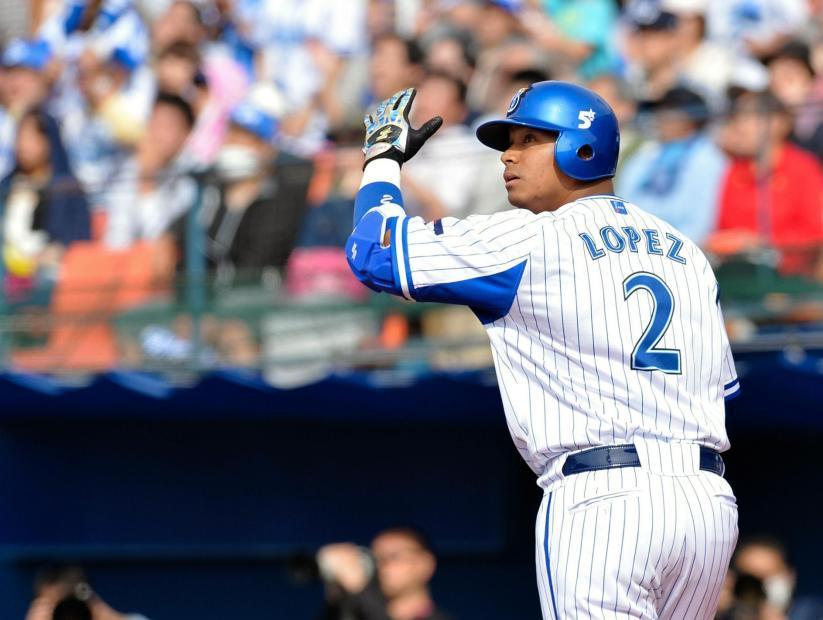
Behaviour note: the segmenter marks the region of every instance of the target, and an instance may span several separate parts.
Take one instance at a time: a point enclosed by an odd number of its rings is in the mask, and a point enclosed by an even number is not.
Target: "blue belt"
[[[632,467],[640,467],[641,463],[635,446],[631,444],[623,445],[598,447],[585,450],[568,456],[562,469],[563,476],[586,472],[613,468]],[[700,470],[711,472],[723,477],[725,470],[725,465],[720,453],[708,447],[700,446]]]

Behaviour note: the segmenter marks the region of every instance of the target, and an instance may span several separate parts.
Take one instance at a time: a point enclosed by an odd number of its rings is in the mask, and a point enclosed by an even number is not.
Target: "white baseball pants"
[[[698,470],[685,473],[655,472],[644,466],[586,472],[565,477],[545,493],[536,522],[536,555],[538,584],[544,620],[633,620],[711,620],[714,616],[721,586],[738,536],[736,499],[728,483],[718,475]]]

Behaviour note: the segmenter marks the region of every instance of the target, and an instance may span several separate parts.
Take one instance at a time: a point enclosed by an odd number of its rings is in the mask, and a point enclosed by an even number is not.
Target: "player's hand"
[[[416,91],[413,87],[394,94],[392,97],[380,103],[372,113],[365,116],[364,121],[366,132],[364,147],[365,161],[364,165],[377,158],[391,158],[401,165],[415,155],[426,141],[439,129],[443,121],[439,116],[430,119],[417,129],[411,127],[408,116]]]

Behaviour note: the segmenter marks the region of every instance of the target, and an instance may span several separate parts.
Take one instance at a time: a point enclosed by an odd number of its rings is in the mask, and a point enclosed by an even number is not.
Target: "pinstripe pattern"
[[[627,468],[584,473],[571,476],[551,492],[546,493],[536,522],[537,575],[543,613],[545,620],[586,619],[657,619],[708,620],[714,617],[721,584],[737,539],[737,507],[727,482],[718,476],[705,472],[676,476],[656,475],[642,468]]]
[[[407,271],[417,289],[497,273],[527,258],[528,262],[509,313],[487,326],[508,426],[518,451],[537,474],[546,493],[536,523],[536,559],[538,590],[545,619],[647,618],[712,619],[725,572],[737,538],[737,509],[731,489],[723,478],[699,470],[699,444],[727,450],[724,399],[739,390],[713,272],[700,250],[670,226],[627,202],[625,214],[611,207],[612,196],[585,199],[540,216],[520,210],[462,220],[444,219],[441,231],[415,217],[404,222]],[[641,271],[664,281],[673,298],[671,319],[656,347],[681,352],[678,373],[633,370],[632,354],[651,321],[657,303],[650,293],[624,296],[623,281]],[[564,478],[560,472],[567,453],[591,447],[634,442],[643,467],[585,473]],[[640,239],[618,251],[620,238],[600,236],[606,227],[625,232],[626,226],[639,232]],[[666,256],[676,238],[685,242],[673,259]],[[587,248],[580,234],[584,233],[594,246]],[[657,236],[659,253],[648,243]]]
[[[436,229],[419,218],[400,218],[401,240],[392,242],[403,294],[414,299],[423,289],[502,273],[527,261],[509,312],[487,324],[507,424],[518,451],[537,474],[545,493],[536,526],[537,579],[544,619],[712,619],[721,583],[737,538],[737,508],[732,490],[723,478],[699,470],[699,445],[728,450],[724,400],[739,390],[712,269],[699,249],[669,225],[625,201],[614,209],[612,196],[586,198],[546,214],[518,210],[460,220],[445,217]],[[633,442],[642,466],[562,476],[562,467],[568,453],[592,447]],[[624,283],[640,272],[660,293],[647,288],[625,292]],[[667,304],[651,345],[640,348],[661,303]],[[639,351],[670,364],[666,367],[635,363]]]
[[[510,312],[487,326],[507,418],[516,446],[540,479],[541,486],[548,489],[559,477],[559,468],[565,452],[648,437],[702,444],[724,451],[729,445],[725,430],[724,398],[737,390],[735,370],[717,299],[717,285],[712,271],[701,251],[671,226],[627,202],[625,215],[610,206],[614,197],[585,198],[553,212],[536,215],[522,209],[487,216],[473,216],[463,220],[443,218],[441,234],[435,234],[434,226],[414,217],[404,221],[405,241],[403,256],[416,289],[498,273],[526,259],[528,263]],[[632,370],[630,356],[655,311],[652,295],[639,292],[625,299],[621,284],[629,275],[641,271],[651,273],[666,282],[675,300],[671,322],[656,347],[681,351],[682,371],[678,374]],[[656,231],[660,254],[649,253],[646,237],[619,253],[606,251],[603,257],[593,261],[579,235],[584,232],[601,245],[600,230],[608,225],[618,231],[626,227]],[[665,257],[671,243],[669,234],[685,240],[679,254],[686,263]],[[677,453],[678,462],[668,462],[668,470],[683,466],[683,456]]]

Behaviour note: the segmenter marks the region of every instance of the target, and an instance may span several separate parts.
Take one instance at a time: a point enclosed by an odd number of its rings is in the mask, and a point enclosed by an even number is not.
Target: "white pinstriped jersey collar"
[[[601,194],[599,195],[594,195],[582,197],[574,201],[565,204],[553,211],[547,212],[555,216],[559,216],[570,210],[574,205],[591,200],[604,199],[615,200],[631,204],[628,200],[614,194]]]

